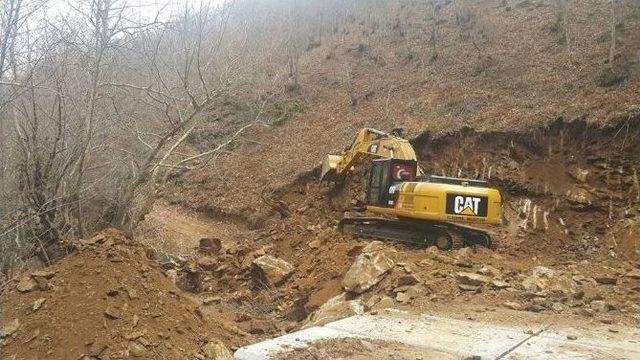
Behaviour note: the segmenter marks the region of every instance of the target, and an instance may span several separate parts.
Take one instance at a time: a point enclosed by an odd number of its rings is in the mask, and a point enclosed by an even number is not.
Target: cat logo
[[[473,216],[487,216],[487,198],[483,197],[453,194],[447,194],[447,213],[452,215]]]
[[[454,209],[455,213],[465,215],[472,216],[478,214],[478,206],[481,199],[476,197],[472,197],[456,196],[454,200]]]

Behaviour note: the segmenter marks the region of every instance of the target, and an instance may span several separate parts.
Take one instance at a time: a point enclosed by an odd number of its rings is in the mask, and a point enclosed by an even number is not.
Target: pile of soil
[[[93,358],[192,358],[196,355],[204,359],[207,344],[222,341],[230,346],[236,344],[225,325],[203,315],[196,304],[173,285],[172,281],[156,263],[148,259],[145,247],[135,243],[116,230],[107,230],[78,244],[79,250],[52,267],[26,274],[15,281],[15,286],[4,292],[1,297],[3,330],[7,330],[2,339],[2,357],[76,359],[86,356]]]

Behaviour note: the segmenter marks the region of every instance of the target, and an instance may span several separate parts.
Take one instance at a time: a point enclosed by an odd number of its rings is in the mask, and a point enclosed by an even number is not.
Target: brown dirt
[[[462,302],[488,306],[499,306],[504,302],[514,302],[543,313],[614,318],[617,323],[630,324],[637,320],[627,315],[637,310],[634,304],[640,300],[636,280],[622,276],[637,266],[638,244],[631,236],[640,216],[637,199],[638,191],[633,184],[633,169],[640,165],[637,119],[606,128],[592,127],[581,121],[568,123],[560,122],[525,133],[461,131],[442,136],[424,135],[413,140],[425,167],[431,173],[472,177],[487,177],[491,165],[491,182],[500,188],[505,198],[504,209],[505,225],[489,228],[495,235],[495,246],[491,249],[444,253],[434,257],[425,253],[424,248],[393,244],[388,245],[398,250],[400,264],[382,282],[362,297],[366,301],[377,295],[395,296],[396,281],[409,270],[428,289],[423,298],[410,302],[415,309],[429,309],[433,304]],[[324,301],[340,293],[342,277],[368,240],[345,237],[336,232],[334,225],[346,212],[352,212],[362,193],[361,167],[340,191],[317,183],[317,169],[300,175],[296,181],[273,192],[273,197],[287,206],[291,215],[284,218],[275,211],[265,212],[259,229],[245,233],[247,240],[229,248],[217,260],[231,267],[221,272],[206,273],[206,284],[215,292],[223,293],[222,299],[253,316],[260,314],[278,323],[278,319],[291,322],[289,326],[300,326],[296,322],[319,307]],[[576,285],[576,297],[564,295],[547,297],[541,309],[532,305],[541,301],[520,288],[520,283],[536,266],[546,266],[575,276],[588,278],[607,276],[618,278],[616,285],[594,285],[589,281]],[[248,263],[262,253],[278,256],[292,263],[297,268],[292,277],[282,285],[268,288],[253,288]],[[516,286],[511,290],[486,290],[470,293],[459,289],[454,274],[460,271],[477,271],[484,265],[491,265],[503,273],[500,279]],[[585,310],[593,299],[601,299],[615,309],[604,314],[593,314]],[[526,222],[522,208],[526,200],[537,209],[537,228],[533,228],[532,214]],[[588,173],[584,181],[574,178],[578,170]],[[561,310],[551,310],[552,303],[564,304]],[[544,229],[543,215],[547,211],[548,228]],[[576,194],[583,194],[586,198],[576,198]],[[583,292],[591,295],[581,298]]]
[[[219,339],[231,344],[236,343],[229,329],[225,328],[221,322],[204,318],[200,315],[196,304],[182,294],[162,270],[154,262],[147,259],[144,247],[134,243],[115,230],[108,230],[98,235],[99,243],[87,245],[58,264],[45,270],[54,275],[36,290],[25,293],[12,289],[2,293],[2,325],[18,319],[21,325],[15,336],[8,339],[8,343],[2,350],[2,357],[22,359],[37,358],[70,359],[85,355],[103,358],[130,358],[129,348],[134,344],[144,345],[146,349],[142,358],[176,358],[191,357],[201,352],[201,346],[214,339]],[[39,310],[34,310],[34,303],[39,299],[46,299]]]
[[[164,201],[160,201],[154,204],[142,223],[136,230],[134,236],[145,245],[174,255],[184,256],[191,255],[198,247],[200,239],[207,238],[216,238],[235,242],[239,233],[244,230],[242,225],[229,222],[216,222],[206,215],[188,211],[183,207],[172,205]]]

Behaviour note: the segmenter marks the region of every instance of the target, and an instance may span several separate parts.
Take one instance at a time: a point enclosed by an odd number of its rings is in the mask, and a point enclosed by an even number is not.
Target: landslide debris
[[[460,303],[580,317],[625,324],[638,320],[640,290],[634,277],[638,267],[637,229],[640,220],[639,189],[635,180],[640,163],[640,124],[636,118],[606,127],[595,127],[582,121],[561,121],[523,133],[462,131],[437,135],[427,134],[412,140],[427,171],[434,174],[489,179],[504,195],[504,225],[488,229],[494,234],[494,248],[465,248],[449,251],[373,241],[339,234],[335,226],[344,215],[353,215],[362,204],[366,163],[356,168],[354,174],[337,189],[317,183],[317,169],[301,173],[294,182],[272,191],[270,197],[285,205],[291,212],[284,218],[275,210],[239,217],[218,214],[221,209],[206,208],[217,219],[246,228],[239,236],[221,239],[222,248],[213,252],[199,251],[192,261],[195,265],[176,269],[179,277],[199,275],[201,296],[213,304],[226,304],[226,311],[240,311],[235,322],[244,331],[263,336],[360,312],[395,307],[426,311],[438,305]],[[262,219],[256,223],[250,217]]]
[[[504,193],[504,225],[494,229],[494,248],[466,248],[450,251],[379,242],[341,235],[335,228],[337,220],[361,206],[364,172],[362,166],[339,190],[318,184],[316,170],[301,174],[294,183],[272,192],[272,197],[285,204],[291,213],[284,219],[276,210],[262,214],[259,227],[248,226],[247,219],[224,215],[206,223],[207,229],[189,237],[191,252],[179,258],[161,248],[152,251],[111,230],[79,243],[80,250],[46,271],[31,272],[15,280],[2,297],[7,310],[3,314],[3,355],[24,354],[35,357],[101,356],[120,357],[158,353],[164,356],[208,356],[221,342],[229,348],[353,314],[389,308],[406,308],[423,312],[438,306],[472,305],[585,318],[613,325],[638,321],[640,295],[637,244],[640,189],[635,181],[640,163],[639,127],[635,122],[596,130],[580,122],[558,124],[526,134],[461,132],[415,139],[415,145],[431,174],[489,178]],[[167,224],[175,223],[166,211],[163,216]]]
[[[230,353],[225,347],[238,344],[224,324],[202,314],[196,303],[182,294],[158,265],[147,258],[146,249],[115,230],[107,230],[79,244],[79,250],[52,267],[26,274],[2,293],[2,330],[0,334],[2,357],[22,359],[37,358],[69,359],[144,358],[211,358],[212,353]]]

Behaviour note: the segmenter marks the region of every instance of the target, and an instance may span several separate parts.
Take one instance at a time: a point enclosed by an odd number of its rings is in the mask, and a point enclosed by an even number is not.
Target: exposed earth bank
[[[215,358],[245,344],[307,326],[321,324],[351,314],[399,308],[481,321],[502,322],[561,322],[584,327],[594,322],[610,328],[612,334],[637,324],[640,299],[638,245],[640,210],[637,170],[640,166],[639,127],[637,121],[632,119],[604,128],[594,128],[582,122],[561,122],[523,134],[465,130],[438,137],[425,134],[412,140],[425,167],[430,173],[487,179],[500,188],[504,198],[504,225],[487,229],[495,235],[493,248],[464,248],[448,251],[347,237],[336,232],[335,223],[345,214],[354,215],[360,204],[364,172],[361,167],[341,189],[317,183],[317,168],[301,173],[293,183],[264,194],[260,212],[224,214],[204,199],[187,207],[170,196],[155,205],[133,240],[112,229],[74,244],[78,250],[55,266],[27,273],[11,282],[2,295],[2,352],[5,356],[59,358],[90,356],[97,358],[160,357],[177,358]]]

